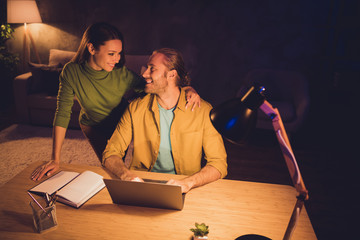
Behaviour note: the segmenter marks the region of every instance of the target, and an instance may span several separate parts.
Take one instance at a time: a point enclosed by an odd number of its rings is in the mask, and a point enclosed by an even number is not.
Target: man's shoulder
[[[129,106],[130,111],[135,111],[141,109],[147,109],[149,105],[153,100],[153,95],[151,94],[146,94],[146,95],[139,97],[133,100],[129,105]]]
[[[200,102],[201,106],[205,106],[207,108],[212,108],[212,105],[210,103],[203,99],[201,99],[201,104]]]
[[[211,104],[205,100],[203,99],[201,99],[200,106],[201,107],[197,107],[194,109],[202,112],[208,112],[213,108]]]

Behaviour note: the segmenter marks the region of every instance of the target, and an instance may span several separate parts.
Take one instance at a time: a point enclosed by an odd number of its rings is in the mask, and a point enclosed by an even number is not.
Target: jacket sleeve
[[[227,156],[224,144],[222,137],[213,126],[209,116],[210,110],[205,112],[204,121],[203,144],[203,148],[205,156],[206,161],[207,161],[206,165],[214,166],[221,174],[221,178],[224,178],[227,174]],[[201,106],[204,107],[206,106]],[[210,108],[211,110],[211,105]]]
[[[112,136],[108,142],[106,147],[103,153],[102,164],[104,165],[107,158],[114,155],[119,157],[122,158],[125,156],[125,152],[127,149],[132,139],[132,124],[131,115],[128,107],[125,111],[116,127],[116,128]]]

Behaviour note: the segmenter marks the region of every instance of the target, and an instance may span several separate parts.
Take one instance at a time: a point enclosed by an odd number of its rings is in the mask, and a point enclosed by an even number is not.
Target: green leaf
[[[200,223],[195,223],[195,228],[191,228],[190,230],[194,233],[194,236],[200,236],[202,237],[208,235],[209,231],[209,227],[204,223],[198,224]]]

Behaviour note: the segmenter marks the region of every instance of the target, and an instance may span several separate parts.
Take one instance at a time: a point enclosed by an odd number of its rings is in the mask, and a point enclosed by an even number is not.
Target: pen
[[[28,194],[38,206],[42,209],[44,213],[47,213],[45,210],[38,201],[34,198],[30,192],[27,192]],[[50,214],[46,214],[49,216],[50,218]]]
[[[55,198],[52,198],[51,202],[50,200],[49,206],[53,206],[55,203],[57,199],[57,196],[53,197]]]
[[[58,191],[57,191],[51,195],[51,198],[49,202],[49,206],[52,206],[55,202],[57,199],[57,195],[56,195]]]
[[[50,200],[50,198],[48,193],[46,192],[45,194],[46,202],[49,206]]]

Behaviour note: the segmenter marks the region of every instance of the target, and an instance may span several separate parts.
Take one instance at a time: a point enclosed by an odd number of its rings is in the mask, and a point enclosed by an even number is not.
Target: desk
[[[7,183],[0,188],[1,199],[0,204],[0,239],[136,239],[154,239],[158,240],[167,239],[190,239],[192,234],[189,229],[193,227],[195,222],[205,222],[210,228],[209,239],[234,239],[242,235],[254,233],[266,236],[274,240],[281,239],[285,231],[296,200],[296,190],[290,186],[229,180],[220,180],[192,190],[186,195],[184,207],[182,211],[148,208],[113,204],[106,187],[77,210],[57,202],[57,211],[58,227],[54,230],[40,234],[34,232],[31,209],[29,205],[30,199],[26,191],[36,185],[30,178],[31,172],[42,162],[38,162],[31,165]],[[316,239],[316,237],[305,208],[304,207],[292,239]],[[82,172],[88,169],[108,178],[111,176],[101,167],[62,164],[60,169],[64,170]],[[140,177],[159,179],[167,179],[175,175],[144,172],[138,172]],[[179,179],[182,176],[174,176]]]

